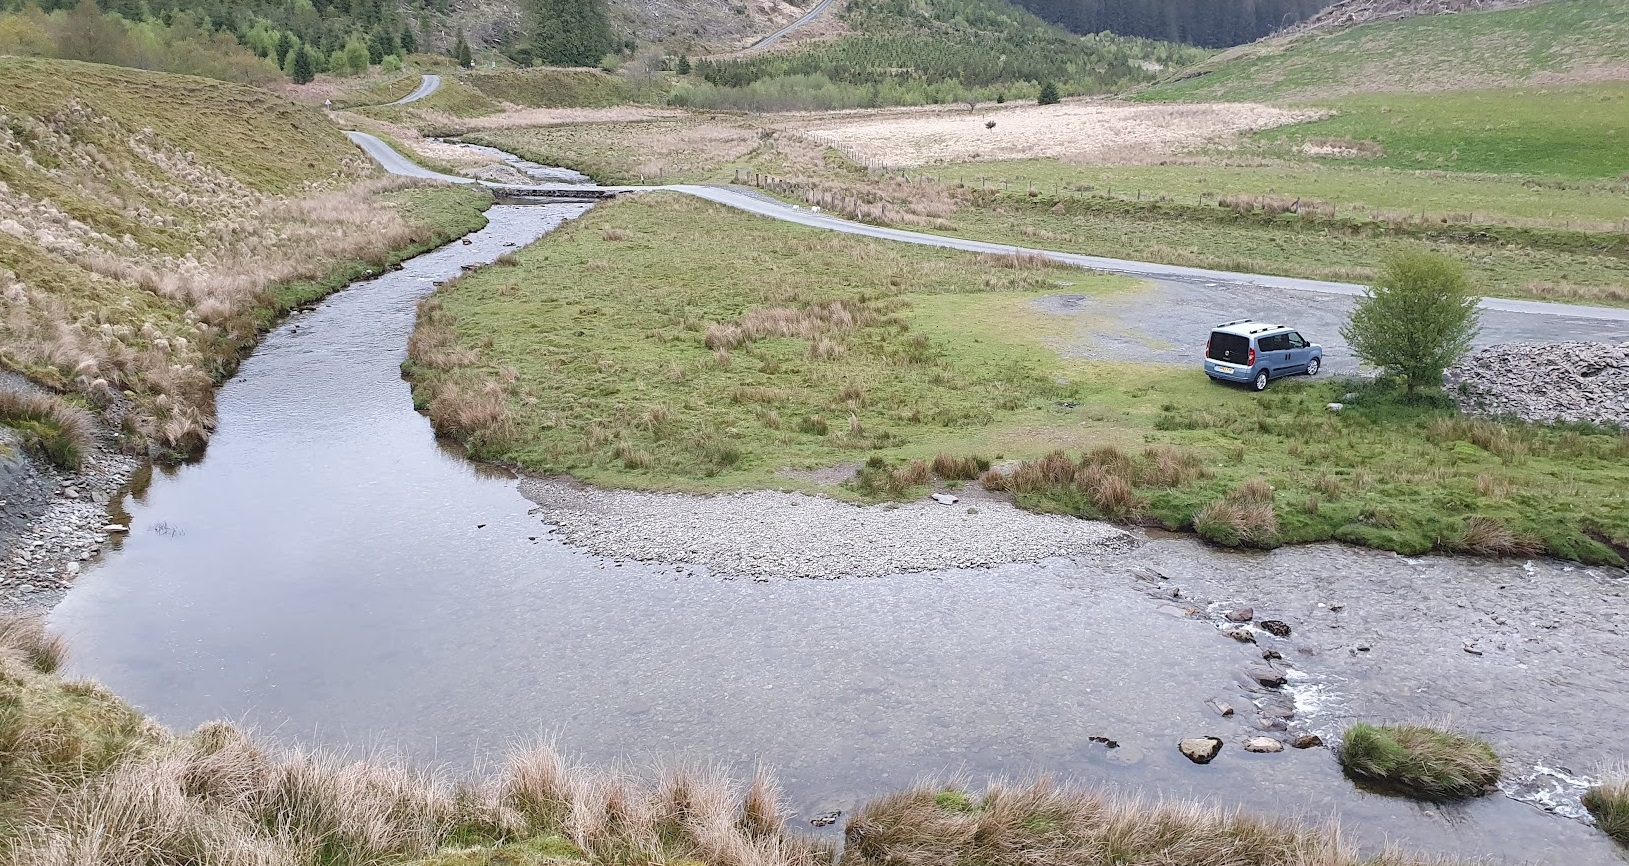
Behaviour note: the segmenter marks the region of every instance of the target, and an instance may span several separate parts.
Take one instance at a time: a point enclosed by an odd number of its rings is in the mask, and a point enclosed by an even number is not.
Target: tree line
[[[1046,84],[1065,96],[1107,92],[1156,77],[1163,69],[1193,62],[1203,55],[1198,49],[1167,42],[1102,33],[1079,37],[999,0],[854,0],[844,14],[853,35],[799,50],[766,53],[742,59],[723,61],[697,60],[691,64],[697,77],[714,89],[675,93],[678,102],[702,107],[775,108],[832,108],[890,104],[925,104],[1011,97],[1034,98]],[[824,94],[817,103],[799,104],[794,97],[798,86],[816,88]],[[740,98],[731,105],[732,92]]]
[[[201,75],[246,83],[264,83],[280,73],[303,83],[319,72],[358,73],[373,65],[398,66],[405,55],[419,50],[430,13],[447,10],[449,0],[101,0],[0,0],[0,54],[46,56]]]
[[[1159,39],[1215,48],[1244,44],[1310,17],[1329,5],[1332,0],[1013,0],[1016,4],[1044,19],[1078,33],[1108,32]]]

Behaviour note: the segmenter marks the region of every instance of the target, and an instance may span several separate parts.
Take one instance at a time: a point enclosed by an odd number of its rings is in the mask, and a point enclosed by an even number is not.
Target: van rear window
[[[1249,339],[1241,335],[1218,331],[1211,333],[1207,355],[1210,359],[1232,363],[1244,364],[1249,362]]]

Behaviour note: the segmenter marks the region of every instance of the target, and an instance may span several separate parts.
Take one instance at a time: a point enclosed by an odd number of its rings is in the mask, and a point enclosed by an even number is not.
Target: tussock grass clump
[[[1275,490],[1262,479],[1250,479],[1231,491],[1223,498],[1207,504],[1194,514],[1193,523],[1195,532],[1207,540],[1226,547],[1273,548],[1280,543],[1279,524],[1273,502]]]
[[[1525,557],[1535,555],[1543,550],[1542,542],[1527,535],[1515,532],[1499,519],[1483,515],[1474,515],[1465,519],[1462,529],[1457,534],[1444,539],[1444,546],[1455,552],[1488,557]]]
[[[1610,837],[1622,845],[1629,846],[1629,771],[1622,766],[1608,771],[1606,780],[1588,789],[1582,797],[1582,803],[1595,820],[1598,827]]]
[[[89,413],[53,394],[25,391],[17,388],[0,386],[0,423],[14,428],[23,434],[26,446],[36,450],[54,465],[65,470],[77,470],[90,450],[94,447],[95,423]]]
[[[1500,759],[1489,744],[1482,740],[1422,725],[1381,726],[1359,723],[1346,730],[1338,755],[1343,769],[1352,777],[1410,796],[1428,800],[1448,800],[1481,795],[1499,780],[1501,770]]]
[[[992,468],[979,475],[979,483],[985,489],[992,492],[1000,492],[1010,489],[1008,476],[1000,471]]]
[[[928,461],[912,460],[896,466],[881,457],[873,456],[857,471],[852,482],[854,488],[867,495],[897,498],[910,494],[914,489],[930,483],[934,474]]]
[[[1149,447],[1136,454],[1111,445],[1098,447],[1075,458],[1059,450],[1020,465],[1010,475],[994,482],[1015,494],[1020,504],[1095,518],[1128,521],[1140,519],[1149,501],[1137,488],[1166,489],[1185,487],[1210,474],[1197,454],[1172,446]]]
[[[924,784],[910,790],[885,796],[861,806],[847,826],[844,862],[868,866],[937,866],[955,863],[980,863],[989,866],[1093,866],[1104,863],[1241,864],[1280,866],[1315,863],[1324,866],[1355,866],[1374,862],[1342,844],[1337,834],[1299,829],[1288,824],[1197,805],[1152,803],[1114,798],[1104,793],[1061,787],[1046,779],[1020,784],[994,783],[976,797],[958,788]],[[1414,866],[1426,862],[1392,854],[1384,860],[1390,866]]]
[[[35,616],[0,618],[0,653],[9,653],[23,659],[38,672],[48,674],[56,672],[66,656],[66,643],[61,636],[47,631],[43,617]]]
[[[958,457],[947,453],[942,453],[935,456],[931,465],[933,474],[944,480],[975,480],[990,469],[990,463],[987,459],[974,455]]]

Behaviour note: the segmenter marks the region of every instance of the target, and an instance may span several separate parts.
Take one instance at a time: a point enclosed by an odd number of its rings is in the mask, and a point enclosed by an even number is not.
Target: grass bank
[[[701,491],[795,486],[851,499],[923,494],[938,457],[1041,461],[1061,448],[1069,467],[1005,485],[1027,507],[1195,530],[1221,543],[1267,546],[1332,539],[1413,554],[1435,549],[1498,554],[1546,552],[1590,562],[1619,562],[1629,542],[1629,434],[1461,418],[1446,400],[1404,401],[1386,392],[1328,380],[1284,381],[1260,396],[1212,384],[1196,371],[1159,365],[1063,359],[1050,346],[1081,339],[1070,319],[1036,312],[1030,303],[1041,294],[1139,292],[1137,284],[1011,256],[975,256],[821,233],[676,196],[651,195],[602,206],[539,244],[447,286],[425,302],[406,366],[417,401],[440,430],[463,438],[479,457],[614,486]],[[781,470],[871,465],[845,488],[818,487]],[[1236,519],[1239,504],[1272,516],[1272,533],[1257,533]],[[937,472],[942,481],[962,481],[968,472]],[[1346,412],[1326,413],[1325,403],[1345,400]]]
[[[1144,92],[1142,98],[1199,100],[1226,99],[1253,100],[1319,99],[1356,92],[1460,90],[1615,79],[1623,81],[1629,62],[1629,3],[1624,0],[1570,0],[1528,4],[1508,9],[1425,16],[1273,38],[1229,50],[1171,75],[1167,81]]]
[[[676,767],[645,775],[571,764],[549,746],[515,750],[495,773],[461,781],[399,763],[270,747],[230,723],[215,721],[181,735],[165,730],[93,681],[64,681],[54,674],[67,648],[33,620],[0,619],[0,857],[35,866],[126,866],[130,863],[310,866],[342,864],[418,864],[422,866],[635,866],[658,863],[722,866],[828,866],[836,860],[832,841],[791,831],[779,790],[766,772],[742,784],[712,770]],[[1331,866],[1413,866],[1427,862],[1393,854],[1366,859],[1340,843],[1336,828],[1310,829],[1189,804],[1139,803],[1096,793],[1038,784],[991,787],[980,795],[933,785],[876,799],[858,808],[847,826],[848,858],[867,864],[980,862],[998,866],[1033,864],[1039,851],[1052,863],[1089,865],[1110,857],[1148,862],[1227,862],[1256,866],[1292,866],[1314,861]]]
[[[487,198],[470,190],[426,187],[382,175],[318,110],[289,103],[263,91],[213,81],[92,64],[0,58],[0,206],[0,289],[7,301],[0,318],[0,363],[57,392],[72,392],[97,407],[122,394],[135,404],[124,425],[129,437],[184,455],[201,449],[213,426],[213,390],[279,313],[482,225]]]

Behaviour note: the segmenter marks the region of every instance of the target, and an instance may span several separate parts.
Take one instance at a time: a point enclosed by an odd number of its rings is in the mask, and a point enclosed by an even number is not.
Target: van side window
[[[1299,349],[1304,348],[1308,345],[1304,338],[1297,332],[1289,332],[1286,336],[1290,348]]]
[[[1284,334],[1275,334],[1258,338],[1258,344],[1261,350],[1265,352],[1278,351],[1286,350],[1290,348],[1288,337]]]

